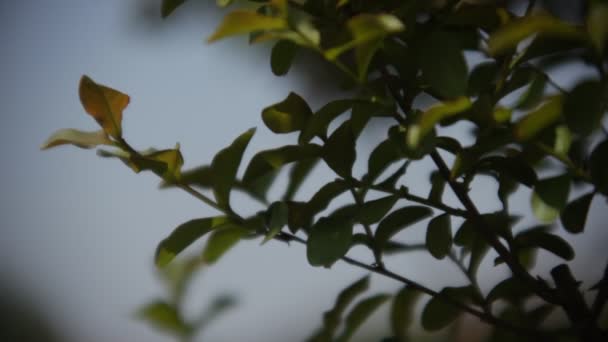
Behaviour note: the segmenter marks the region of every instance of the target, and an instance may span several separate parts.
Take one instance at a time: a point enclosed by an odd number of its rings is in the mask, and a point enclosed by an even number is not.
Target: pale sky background
[[[245,38],[226,40],[210,46],[203,42],[218,23],[223,13],[207,1],[190,1],[165,22],[160,19],[157,0],[119,1],[33,0],[16,2],[0,1],[0,153],[3,159],[0,181],[0,284],[30,301],[63,341],[168,341],[172,340],[132,318],[134,311],[142,304],[164,293],[155,275],[152,260],[155,245],[177,225],[193,218],[214,215],[214,211],[179,191],[158,191],[158,179],[150,173],[135,174],[118,161],[97,158],[95,152],[66,147],[41,153],[38,146],[56,129],[67,127],[89,130],[96,129],[96,123],[82,110],[76,91],[81,74],[131,95],[131,103],[124,115],[124,133],[132,145],[142,149],[149,147],[168,148],[179,142],[188,167],[208,163],[216,152],[249,127],[259,127],[243,161],[248,161],[256,150],[295,143],[295,136],[273,136],[262,124],[259,113],[263,107],[282,99],[291,91],[297,91],[317,110],[326,100],[348,96],[332,86],[323,86],[329,75],[300,62],[288,77],[276,78],[268,68],[269,46],[248,46]],[[212,324],[201,336],[205,341],[282,341],[303,340],[320,324],[321,314],[331,306],[338,291],[366,273],[339,262],[330,270],[308,266],[304,247],[271,242],[261,247],[256,240],[243,242],[194,282],[189,305],[195,311],[220,293],[233,293],[240,299],[237,307]],[[388,260],[391,268],[435,289],[465,282],[452,266],[421,253],[402,255]],[[580,270],[589,269],[595,259],[603,265],[608,257],[605,247],[608,233],[599,227],[606,205],[595,199],[587,235],[567,238],[583,246],[571,267]],[[412,168],[405,182],[416,194],[427,195],[429,187],[425,171],[430,164],[427,160]],[[495,184],[481,180],[474,184],[473,196],[479,200],[482,211],[496,209]],[[370,336],[388,336],[387,304],[364,328]],[[382,122],[376,122],[360,143],[363,156],[384,136]],[[320,179],[334,179],[326,167],[317,169],[313,182],[299,193],[305,199],[318,189]],[[396,292],[401,287],[393,281],[374,276],[372,294],[381,291]],[[482,285],[486,288],[507,274],[504,268],[486,268]],[[403,241],[420,241],[425,234],[422,224],[403,235]],[[523,190],[512,205],[527,213],[529,192]],[[559,74],[563,80],[585,77],[585,69]],[[368,252],[354,249],[350,254],[370,262]],[[243,199],[243,212],[258,210]],[[550,256],[544,259],[549,266],[560,261]],[[280,193],[282,181],[277,183],[273,193]],[[358,171],[367,162],[360,157]],[[487,256],[487,267],[493,258]]]

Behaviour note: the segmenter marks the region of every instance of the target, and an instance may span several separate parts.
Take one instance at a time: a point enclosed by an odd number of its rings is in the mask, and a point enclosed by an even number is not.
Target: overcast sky
[[[97,158],[95,152],[66,147],[44,152],[39,151],[40,144],[55,130],[68,127],[89,130],[97,129],[94,121],[82,110],[76,91],[81,74],[131,95],[131,103],[124,114],[124,134],[136,148],[169,148],[179,141],[188,167],[208,163],[216,152],[249,127],[259,128],[245,157],[246,162],[256,150],[294,143],[295,136],[275,136],[262,126],[259,113],[263,107],[283,99],[291,90],[303,95],[315,110],[328,99],[346,96],[332,86],[321,86],[329,76],[301,63],[287,78],[273,77],[268,64],[269,46],[248,46],[245,37],[208,45],[203,42],[220,20],[222,12],[197,0],[187,3],[166,21],[160,21],[157,0],[121,1],[33,0],[16,2],[0,1],[0,150],[3,162],[0,180],[0,283],[32,302],[64,341],[169,341],[167,337],[132,318],[134,311],[142,304],[164,293],[155,275],[152,260],[155,245],[177,225],[190,219],[217,214],[180,191],[159,191],[157,177],[146,173],[137,175],[117,161]],[[211,325],[202,337],[208,341],[277,341],[302,340],[320,324],[321,313],[331,306],[338,290],[366,273],[338,262],[331,270],[309,267],[303,247],[271,242],[261,247],[258,240],[243,242],[195,282],[188,309],[195,310],[220,293],[233,293],[239,297],[239,306]],[[434,288],[464,281],[447,263],[434,262],[426,254],[390,260],[395,269]],[[583,266],[595,258],[606,261],[607,251],[592,248],[605,243],[608,233],[599,231],[600,214],[590,221],[590,235],[596,239],[570,238],[592,247],[582,252],[573,264]],[[409,187],[423,196],[428,192],[425,169],[430,164],[424,161],[409,174]],[[378,122],[361,143],[363,154],[384,135]],[[373,291],[398,291],[399,284],[375,276]],[[384,309],[365,327],[372,336],[375,329],[389,329],[383,319]],[[492,183],[480,181],[474,196],[494,191]],[[500,266],[482,283],[486,286],[507,273]],[[322,166],[315,175],[330,181],[334,176]],[[425,236],[423,228],[411,231],[408,242]],[[495,198],[481,203],[482,210],[495,210]],[[303,199],[316,191],[319,183],[302,189]],[[524,192],[515,207],[527,208],[528,194]],[[370,262],[369,252],[355,250],[353,255]],[[605,210],[605,204],[594,203],[594,212]],[[258,209],[245,202],[242,209],[246,212]],[[274,190],[280,192],[281,181]]]

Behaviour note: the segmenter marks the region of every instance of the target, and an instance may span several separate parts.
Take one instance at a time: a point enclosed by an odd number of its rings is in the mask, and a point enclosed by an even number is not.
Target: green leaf
[[[211,166],[213,173],[213,189],[216,200],[221,207],[229,207],[230,192],[235,182],[237,172],[244,152],[255,131],[254,127],[235,139],[231,145],[218,152],[214,157]]]
[[[184,223],[175,228],[171,234],[160,242],[155,253],[155,264],[159,267],[163,267],[170,263],[179,253],[198,239],[218,226],[227,222],[227,218],[222,216],[208,218],[194,219]]]
[[[258,152],[251,160],[247,168],[243,177],[243,184],[250,184],[254,183],[268,174],[278,170],[284,165],[293,162],[315,158],[320,156],[321,152],[321,146],[314,144],[308,144],[304,145],[289,145],[274,149]]]
[[[174,182],[181,179],[181,168],[184,162],[183,158],[179,149],[179,144],[177,144],[176,148],[157,151],[149,153],[143,155],[145,162],[141,159],[134,156],[131,159],[132,162],[142,169],[146,169],[149,161],[160,163],[163,167],[159,169],[152,167],[151,170],[161,177],[167,182]]]
[[[352,129],[350,120],[344,123],[334,131],[323,146],[322,151],[322,156],[327,165],[339,175],[345,178],[350,178],[356,157],[356,139]]]
[[[150,303],[139,309],[136,315],[138,318],[148,322],[153,326],[162,330],[167,331],[179,336],[187,335],[191,328],[184,322],[174,306],[162,300],[159,300],[154,302]]]
[[[426,245],[431,255],[438,259],[442,259],[450,253],[452,244],[452,236],[450,215],[446,214],[443,214],[432,219],[429,223],[426,235]]]
[[[351,108],[356,101],[344,99],[342,100],[336,100],[328,103],[318,110],[314,114],[307,123],[305,128],[301,132],[298,140],[301,145],[308,142],[316,136],[326,138],[328,125],[337,117]]]
[[[282,202],[274,202],[269,208],[267,213],[268,217],[267,222],[268,220],[268,232],[264,239],[261,244],[263,244],[275,237],[287,223],[288,215],[288,208],[286,203]]]
[[[271,65],[271,69],[274,74],[278,76],[286,75],[290,68],[292,64],[297,51],[297,45],[291,41],[285,40],[280,40],[274,45],[272,49],[270,61]]]
[[[553,149],[556,154],[564,156],[567,156],[572,142],[572,136],[570,131],[568,127],[564,125],[560,125],[555,128],[555,140]]]
[[[490,304],[499,299],[509,300],[509,302],[513,302],[522,300],[532,295],[533,293],[529,286],[517,278],[512,277],[504,280],[497,284],[488,294],[486,298],[487,302]]]
[[[371,153],[368,162],[368,172],[365,178],[366,182],[373,183],[378,176],[391,164],[396,161],[400,159],[399,147],[392,140],[388,139],[379,144]]]
[[[447,98],[454,98],[465,95],[467,90],[468,74],[468,70],[457,35],[448,32],[436,31],[425,38],[420,48],[419,57],[419,62],[422,72],[423,79],[434,89],[440,94]]]
[[[603,97],[601,84],[595,80],[589,80],[578,84],[572,91],[567,94],[564,103],[564,113],[567,125],[574,132],[580,135],[585,136],[590,134],[600,127],[600,123],[603,115],[602,108],[602,101]]]
[[[410,163],[409,159],[408,161],[406,161],[396,170],[383,181],[375,186],[382,189],[392,190],[394,189],[396,184],[401,177],[405,174]]]
[[[121,138],[122,132],[122,115],[130,100],[129,96],[114,89],[96,83],[85,74],[80,80],[79,93],[80,100],[86,112],[94,118],[107,134],[115,138]]]
[[[373,224],[381,220],[392,208],[396,202],[400,197],[396,195],[391,195],[385,197],[363,203],[357,210],[356,219],[357,221],[368,225]]]
[[[591,178],[598,190],[604,194],[608,194],[608,140],[604,140],[604,141],[597,145],[594,149],[589,159],[589,167]]]
[[[73,129],[61,129],[52,134],[42,145],[41,148],[43,150],[60,145],[69,144],[85,149],[93,148],[99,145],[112,145],[112,141],[108,137],[106,133],[102,130],[91,132],[85,132]]]
[[[202,257],[205,262],[209,264],[213,264],[239,241],[245,235],[251,231],[247,229],[231,223],[228,223],[216,228],[213,234],[209,238],[205,247],[202,253]]]
[[[355,332],[368,318],[379,307],[391,297],[387,295],[381,294],[364,299],[358,302],[346,317],[345,328],[342,335],[336,340],[342,342],[349,341]]]
[[[216,4],[220,7],[226,7],[230,5],[233,1],[234,0],[216,0]]]
[[[526,141],[534,137],[543,130],[556,122],[561,117],[562,111],[563,98],[560,96],[555,96],[550,98],[538,108],[530,112],[522,119],[515,124],[513,130],[514,137],[519,141]]]
[[[369,14],[365,13],[354,16],[348,20],[347,26],[351,34],[352,39],[346,43],[336,47],[331,48],[325,51],[326,59],[333,60],[346,51],[360,45],[384,38],[387,35],[405,30],[405,27],[401,21],[395,16],[388,14]]]
[[[488,62],[484,62],[477,65],[475,67],[471,72],[469,76],[468,85],[467,95],[470,96],[478,95],[483,92],[490,90],[494,87],[499,73],[499,68],[496,62],[492,61]]]
[[[241,10],[235,10],[225,16],[222,22],[213,34],[206,40],[210,43],[229,36],[251,33],[252,32],[259,31],[287,29],[288,25],[286,20],[282,18],[271,17],[260,14],[253,11]]]
[[[514,48],[522,41],[535,34],[539,34],[546,37],[553,37],[567,39],[579,39],[583,40],[585,38],[583,32],[575,26],[543,13],[529,15],[513,20],[490,35],[488,42],[488,50],[489,54],[495,56]]]
[[[566,260],[572,260],[575,254],[572,248],[563,238],[546,232],[541,229],[532,229],[518,234],[515,238],[515,244],[520,248],[538,247],[546,250]]]
[[[335,332],[341,321],[343,313],[351,302],[359,295],[366,291],[369,286],[369,276],[365,276],[344,289],[340,292],[332,309],[325,312],[323,316],[323,325],[319,331],[309,340],[321,342],[334,340],[333,339]]]
[[[441,175],[438,171],[435,171],[430,174],[431,188],[428,198],[429,200],[437,202],[442,202],[442,198],[446,183],[445,179]]]
[[[453,305],[445,303],[443,300],[438,297],[433,297],[428,302],[423,310],[421,318],[422,326],[426,331],[434,331],[439,330],[447,326],[457,318],[461,311]],[[471,288],[469,286],[465,287],[446,287],[441,292],[443,295],[448,296],[455,300],[463,301],[463,299],[468,299],[467,294],[471,292]]]
[[[298,95],[292,92],[291,91],[286,99],[263,109],[262,114],[262,118],[266,126],[275,133],[288,133],[301,130],[306,126],[307,122],[312,115],[312,111],[304,99]]]
[[[327,207],[332,200],[350,188],[347,183],[341,180],[336,180],[326,184],[317,191],[310,200],[307,205],[313,214],[318,213],[327,208]]]
[[[563,175],[540,180],[535,186],[531,201],[532,209],[536,217],[542,222],[549,223],[555,220],[559,215],[561,211],[566,205],[570,188],[570,179],[568,175]]]
[[[597,1],[592,4],[587,17],[586,27],[591,41],[593,45],[600,55],[603,55],[608,37],[608,4],[605,2]]]
[[[352,238],[352,232],[353,226],[351,222],[340,217],[324,217],[320,219],[311,227],[309,237],[307,241],[307,256],[309,263],[313,266],[320,266],[329,267],[345,255],[350,247]]]
[[[166,18],[167,17],[178,7],[183,4],[186,0],[162,0],[161,7],[161,14],[162,18]]]
[[[575,234],[583,232],[585,227],[588,213],[594,195],[593,191],[576,199],[568,204],[562,212],[561,215],[561,221],[565,229],[569,232]]]
[[[294,196],[305,180],[317,164],[319,160],[318,158],[313,158],[296,162],[291,169],[289,174],[289,178],[285,193],[283,196],[283,200],[291,200]]]
[[[407,132],[407,142],[409,147],[413,149],[417,148],[421,142],[433,129],[436,123],[437,123],[443,119],[465,111],[470,108],[472,104],[469,98],[465,97],[461,97],[452,101],[447,101],[433,106],[423,113],[416,124],[410,126]]]
[[[391,309],[391,325],[393,333],[397,338],[400,341],[405,339],[407,335],[406,331],[414,319],[415,315],[414,309],[416,304],[420,297],[421,293],[406,286],[402,288],[394,298]]]
[[[536,106],[542,101],[546,86],[547,82],[547,78],[544,74],[540,73],[536,73],[531,83],[526,91],[522,95],[517,102],[514,108],[521,109],[530,109]]]
[[[430,208],[422,206],[407,206],[394,211],[381,221],[379,224],[375,234],[375,239],[378,246],[382,247],[393,236],[401,230],[422,220],[432,215],[432,211]]]

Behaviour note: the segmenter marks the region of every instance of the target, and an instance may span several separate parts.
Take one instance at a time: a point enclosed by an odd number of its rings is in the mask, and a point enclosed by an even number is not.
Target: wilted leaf
[[[402,288],[394,298],[393,301],[391,311],[391,325],[394,335],[400,340],[405,339],[407,329],[411,324],[414,319],[414,312],[415,306],[421,294],[420,292],[406,286]]]
[[[198,239],[218,226],[227,222],[227,218],[222,216],[208,218],[194,219],[184,223],[175,228],[171,234],[160,242],[155,253],[155,264],[159,267],[164,267],[170,262],[183,250]]]
[[[450,253],[452,244],[452,236],[450,215],[446,214],[443,214],[432,219],[429,223],[426,235],[426,245],[431,255],[438,259],[442,259]]]
[[[270,62],[272,71],[275,75],[280,76],[286,75],[291,66],[297,51],[297,45],[291,41],[285,40],[280,40],[274,45],[272,49]]]
[[[230,196],[230,192],[235,182],[237,172],[244,152],[256,129],[250,129],[235,139],[231,145],[218,152],[214,157],[211,166],[213,173],[213,188],[215,197],[218,203],[221,207],[225,207],[229,206]]]
[[[350,121],[346,121],[334,131],[323,146],[322,151],[322,156],[327,165],[339,175],[345,178],[350,178],[356,157],[356,140],[351,127]]]
[[[381,221],[379,224],[375,234],[375,238],[377,245],[381,247],[393,236],[402,229],[414,224],[432,215],[432,211],[430,208],[422,206],[407,206],[394,211]]]
[[[250,231],[247,229],[240,226],[228,223],[217,228],[209,238],[205,247],[202,253],[203,260],[209,264],[213,264],[230,249],[245,235]]]
[[[99,145],[112,145],[112,141],[108,137],[106,133],[102,130],[93,132],[85,132],[73,129],[61,129],[52,134],[42,145],[41,149],[46,149],[60,145],[69,144],[82,148],[87,149],[95,147]]]
[[[566,205],[570,188],[570,179],[568,175],[562,175],[541,180],[535,185],[531,201],[533,211],[535,215],[541,222],[550,223],[558,217],[561,211]]]
[[[286,99],[263,109],[262,114],[262,119],[268,128],[275,133],[287,133],[301,130],[306,126],[307,122],[312,115],[312,111],[304,99],[298,95],[292,92],[291,91]]]
[[[252,11],[240,10],[235,10],[225,16],[222,22],[213,34],[208,38],[207,42],[212,42],[230,36],[249,33],[254,31],[275,30],[288,28],[287,21],[282,18],[270,17]]]
[[[345,255],[350,247],[352,238],[352,231],[353,227],[352,223],[341,217],[323,217],[316,222],[311,229],[307,242],[307,256],[309,263],[313,266],[320,266],[329,267]]]
[[[379,294],[368,298],[358,302],[347,316],[345,323],[345,328],[342,335],[336,340],[342,342],[349,341],[354,333],[376,309],[382,305],[389,297],[388,295]]]
[[[79,94],[81,102],[86,112],[94,118],[107,134],[115,138],[120,138],[122,133],[122,119],[123,111],[128,105],[130,100],[129,96],[114,89],[95,83],[89,76],[83,75],[80,81]]]

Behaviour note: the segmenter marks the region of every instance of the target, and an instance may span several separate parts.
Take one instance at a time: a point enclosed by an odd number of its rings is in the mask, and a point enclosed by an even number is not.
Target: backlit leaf
[[[108,137],[106,133],[102,130],[93,132],[85,132],[73,129],[61,129],[52,134],[42,145],[41,149],[46,149],[60,145],[69,144],[82,148],[87,149],[95,147],[99,145],[111,145],[112,141]]]
[[[355,332],[368,318],[375,310],[388,300],[390,296],[382,294],[379,294],[362,300],[356,304],[347,316],[345,322],[345,328],[342,335],[336,340],[342,342],[349,341]]]
[[[223,255],[237,243],[244,236],[251,231],[241,226],[228,223],[217,228],[209,238],[205,247],[202,253],[202,257],[205,262],[209,264],[215,263]]]
[[[235,10],[225,16],[222,22],[213,34],[208,38],[207,42],[212,42],[230,36],[244,34],[256,31],[273,30],[284,29],[288,27],[286,19],[267,16],[252,11],[240,10]]]
[[[442,259],[451,252],[452,241],[451,220],[449,214],[443,214],[432,219],[429,223],[426,235],[426,245],[431,255],[438,259]]]
[[[542,222],[549,223],[555,220],[559,215],[561,211],[566,205],[570,188],[570,179],[568,175],[562,175],[541,180],[537,182],[531,199],[532,209],[536,217]]]
[[[108,135],[116,138],[120,138],[122,134],[122,119],[123,111],[128,105],[130,100],[129,96],[114,89],[96,83],[90,78],[85,75],[80,79],[79,94],[81,102],[86,112],[93,117]]]
[[[341,217],[323,217],[316,222],[311,229],[307,242],[307,256],[309,263],[313,266],[320,266],[329,267],[345,255],[350,247],[352,238],[352,231],[353,227],[352,223]]]
[[[430,208],[422,206],[407,206],[394,211],[381,221],[379,224],[375,234],[375,239],[378,246],[382,246],[393,236],[401,230],[418,222],[432,215],[432,211]]]
[[[560,117],[562,113],[562,106],[563,100],[561,96],[554,96],[541,105],[541,106],[529,113],[522,119],[515,124],[513,132],[516,139],[520,141],[525,141],[534,137],[544,129],[555,123]]]
[[[194,219],[184,223],[175,228],[171,234],[160,242],[155,253],[155,264],[159,267],[164,267],[169,263],[183,250],[198,239],[218,226],[227,222],[227,218],[222,216],[208,218]]]
[[[230,192],[235,182],[237,172],[244,152],[256,129],[250,129],[235,139],[231,145],[218,152],[213,159],[211,166],[213,173],[213,188],[215,197],[219,205],[223,207],[229,206]]]
[[[275,133],[287,133],[302,130],[313,113],[305,100],[297,94],[291,92],[286,99],[263,109],[262,114],[262,118],[266,126]]]

